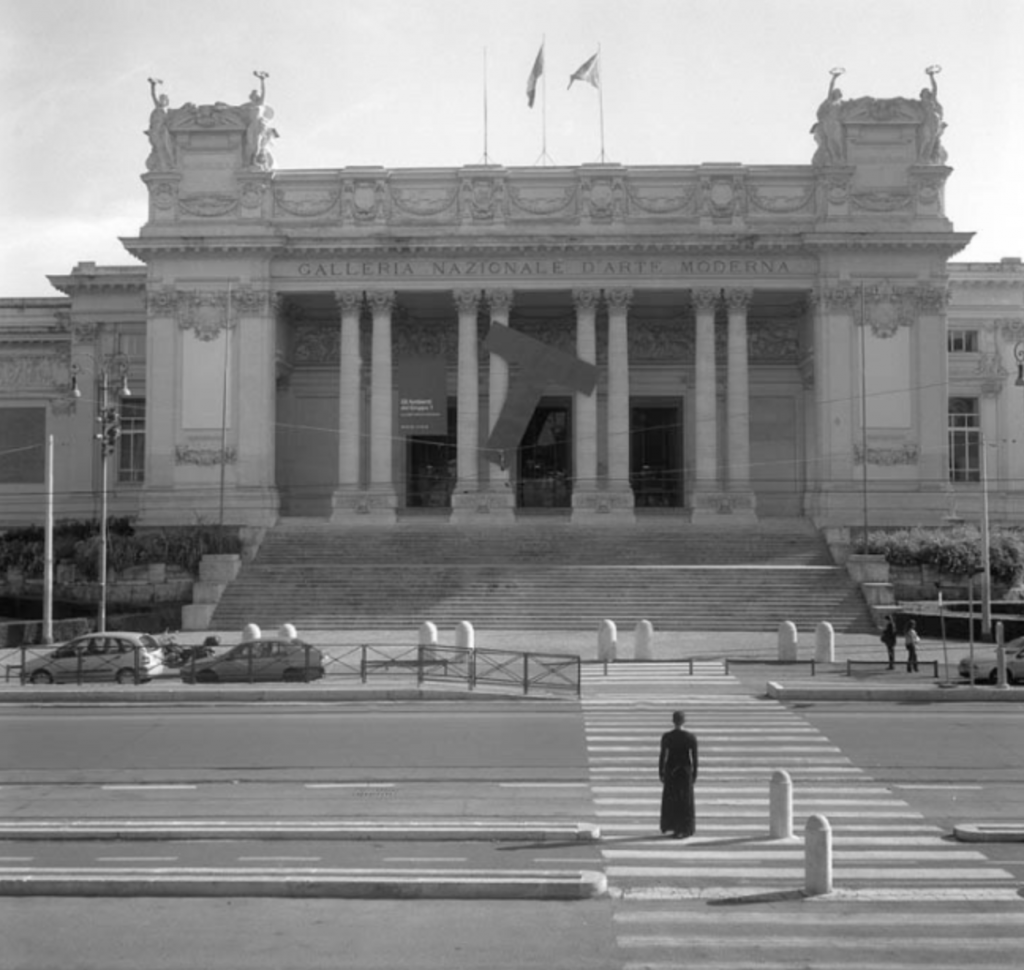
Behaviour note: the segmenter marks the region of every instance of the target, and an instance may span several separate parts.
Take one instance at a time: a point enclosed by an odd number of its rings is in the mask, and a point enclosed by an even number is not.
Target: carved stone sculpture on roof
[[[145,165],[149,171],[169,171],[175,167],[175,157],[174,142],[168,127],[168,113],[169,100],[166,94],[157,95],[157,86],[163,83],[160,79],[148,78],[151,96],[154,106],[150,116],[149,127],[145,132],[150,140],[151,152]]]
[[[264,71],[253,71],[254,76],[259,80],[260,88],[251,92],[249,102],[245,107],[247,118],[247,125],[245,135],[245,158],[247,166],[258,171],[270,171],[273,167],[273,158],[269,148],[271,140],[279,135],[276,130],[269,125],[274,116],[273,109],[266,105],[266,79],[269,75]]]
[[[943,117],[943,109],[939,101],[936,77],[941,70],[937,64],[925,68],[931,85],[921,90],[918,100],[901,97],[883,99],[866,97],[843,101],[841,92],[835,86],[836,79],[844,70],[834,67],[827,97],[818,108],[816,123],[810,128],[818,147],[812,161],[815,166],[847,165],[846,142],[847,129],[852,125],[916,125],[915,161],[917,165],[944,166],[948,156],[941,142],[941,137],[947,126]]]
[[[836,87],[837,78],[845,72],[843,68],[836,67],[830,71],[831,78],[826,98],[818,108],[816,123],[810,128],[818,147],[811,163],[816,166],[845,164],[845,142],[841,115],[842,99],[842,91]]]

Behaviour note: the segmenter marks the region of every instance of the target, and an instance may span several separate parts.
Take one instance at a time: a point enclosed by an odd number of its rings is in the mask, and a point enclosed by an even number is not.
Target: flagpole
[[[604,122],[603,99],[604,71],[603,60],[601,56],[601,47],[599,43],[598,50],[598,56],[597,63],[599,72],[598,77],[599,106],[600,128],[600,138],[601,144],[600,159],[602,164],[605,163],[605,145]]]
[[[484,145],[483,162],[485,165],[490,164],[488,150],[488,88],[487,65],[487,48],[485,47],[483,51],[483,111],[484,133]]]
[[[546,147],[546,82],[547,72],[545,63],[543,63],[541,76],[542,92],[542,148],[541,161],[545,165],[549,158]],[[546,62],[546,34],[542,39],[542,52],[543,60]]]

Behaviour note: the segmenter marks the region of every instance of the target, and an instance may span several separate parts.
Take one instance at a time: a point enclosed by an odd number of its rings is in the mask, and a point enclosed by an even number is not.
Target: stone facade
[[[562,507],[581,524],[630,520],[644,508],[674,509],[727,526],[775,515],[807,515],[823,526],[936,522],[978,506],[981,482],[974,469],[951,482],[950,398],[976,400],[1000,516],[1020,512],[1024,458],[1008,441],[1024,433],[1013,349],[1024,345],[1024,272],[1018,259],[992,265],[950,263],[971,237],[955,231],[945,213],[941,110],[933,77],[920,98],[843,98],[833,83],[818,113],[810,165],[579,166],[519,168],[275,170],[263,78],[247,105],[171,105],[154,87],[145,183],[149,220],[124,246],[143,266],[110,268],[84,264],[51,279],[61,298],[0,301],[0,414],[8,451],[23,454],[0,478],[5,521],[39,520],[44,483],[38,449],[53,434],[58,515],[94,514],[103,468],[93,437],[97,407],[118,403],[118,381],[126,376],[135,408],[107,468],[111,509],[152,525],[205,521],[265,527],[284,515],[313,515],[351,523],[389,521],[410,508],[449,515],[451,523],[508,521],[529,509]],[[405,434],[403,363],[414,359],[440,374],[440,431]],[[487,351],[492,328],[509,328],[542,349],[528,366]],[[517,408],[531,379],[536,400],[523,414],[519,449],[488,447],[494,429]],[[585,393],[545,369],[555,353],[596,369],[596,385]]]

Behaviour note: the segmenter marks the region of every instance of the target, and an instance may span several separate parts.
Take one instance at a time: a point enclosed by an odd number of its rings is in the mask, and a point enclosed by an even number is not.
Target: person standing
[[[918,672],[918,661],[917,648],[920,642],[920,637],[916,629],[916,621],[911,618],[908,622],[904,637],[907,654],[907,672]]]
[[[886,647],[888,659],[888,669],[893,671],[895,660],[895,646],[897,642],[897,634],[894,622],[892,616],[889,616],[880,638]]]
[[[683,728],[685,717],[683,711],[675,711],[672,716],[674,728],[663,735],[661,739],[659,763],[659,777],[663,787],[660,820],[660,829],[663,834],[671,833],[677,839],[691,837],[695,832],[694,784],[698,774],[698,743],[694,734]]]

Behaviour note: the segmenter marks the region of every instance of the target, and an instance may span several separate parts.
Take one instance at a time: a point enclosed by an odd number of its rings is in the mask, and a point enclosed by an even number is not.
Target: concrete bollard
[[[636,660],[652,660],[652,648],[654,632],[652,623],[647,620],[642,620],[637,623],[634,635],[634,655]]]
[[[456,627],[455,635],[456,645],[458,647],[470,650],[475,649],[475,632],[472,624],[468,621],[460,621]]]
[[[770,839],[791,839],[793,835],[793,809],[792,782],[788,773],[784,770],[776,770],[772,776],[770,784]]]
[[[242,641],[245,642],[260,639],[261,637],[261,631],[259,626],[254,623],[249,623],[243,628],[242,635]]]
[[[815,635],[815,662],[820,663],[835,663],[835,636],[833,626],[825,620],[817,624]]]
[[[290,623],[285,623],[280,628],[278,632],[278,637],[281,639],[285,639],[291,641],[299,638],[298,637],[296,627]]]
[[[796,625],[790,621],[783,621],[778,627],[778,660],[784,662],[793,662],[797,660],[798,635]]]
[[[832,893],[832,832],[830,824],[825,816],[816,814],[808,818],[805,828],[805,893],[810,896]]]
[[[598,636],[598,661],[611,662],[617,660],[617,628],[614,621],[605,619],[601,623]]]
[[[434,646],[438,644],[438,631],[436,625],[430,621],[424,621],[421,625],[418,632],[418,646]]]

